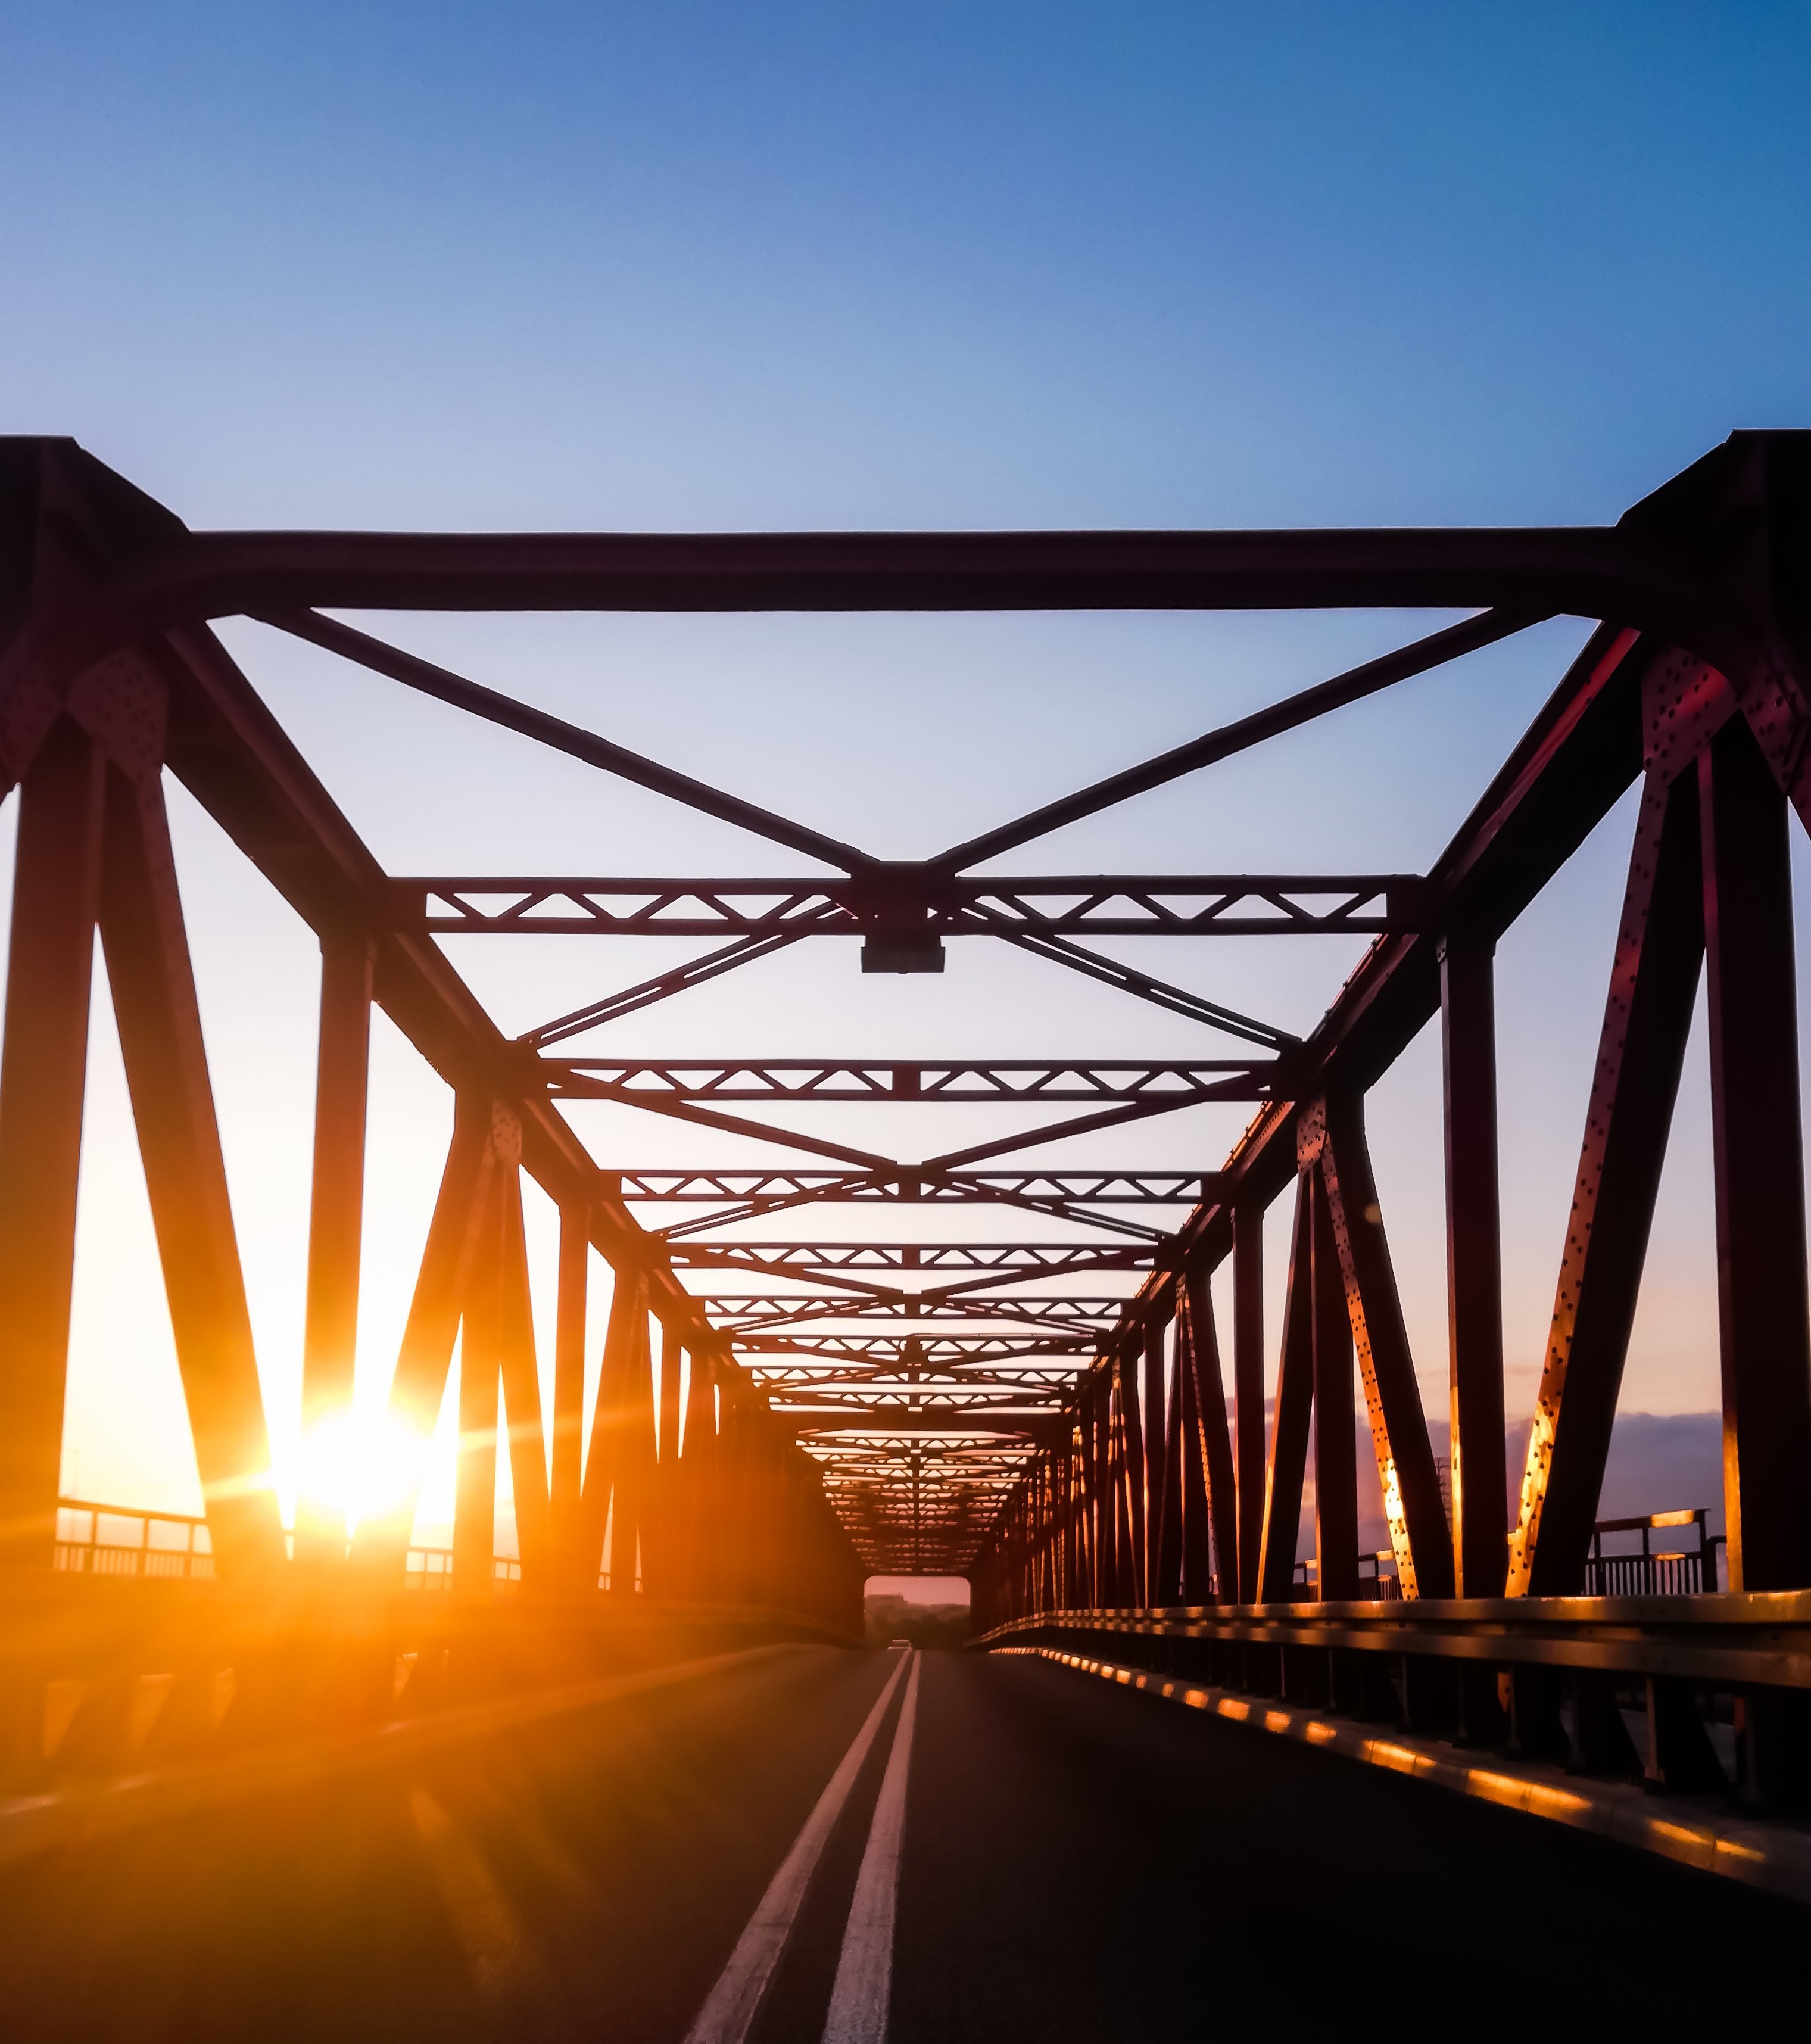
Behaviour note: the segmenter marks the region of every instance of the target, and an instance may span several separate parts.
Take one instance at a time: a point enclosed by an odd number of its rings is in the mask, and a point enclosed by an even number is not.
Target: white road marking
[[[905,1696],[851,1904],[823,2035],[824,2044],[884,2044],[888,2026],[900,1865],[903,1845],[907,1791],[920,1669],[919,1657],[914,1652]]]
[[[732,1954],[686,2036],[685,2044],[743,2044],[784,1950],[811,1880],[907,1666],[917,1658],[909,1650],[895,1669],[758,1904]]]

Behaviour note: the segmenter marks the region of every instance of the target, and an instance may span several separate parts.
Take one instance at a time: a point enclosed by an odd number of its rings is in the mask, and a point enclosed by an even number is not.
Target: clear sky
[[[678,528],[1266,524],[1606,521],[1736,427],[1811,425],[1811,12],[1800,6],[1138,7],[93,6],[0,4],[0,431],[70,432],[197,524]],[[1437,622],[1318,616],[1284,619],[381,620],[406,643],[884,855],[923,853]],[[1563,622],[1018,858],[1040,866],[1425,866],[1583,636]],[[793,862],[244,627],[228,636],[374,847],[393,867],[767,871]],[[171,799],[274,1432],[293,1438],[312,1071],[313,947],[179,794]],[[1511,1413],[1528,1409],[1546,1328],[1631,820],[1625,806],[1502,950],[1506,1247]],[[797,976],[694,997],[610,1039],[634,1051],[1190,1052],[1199,1039],[1155,1016],[1126,1026],[1091,989],[962,956],[942,982],[861,983],[839,946]],[[171,1504],[194,1496],[115,1055],[102,1029],[93,1082],[67,1484]],[[1695,1066],[1682,1105],[1624,1407],[1687,1414],[1716,1399],[1705,1089]],[[450,1117],[438,1084],[380,1033],[361,1386],[381,1397]],[[1437,1061],[1424,1037],[1376,1100],[1377,1160],[1429,1411],[1445,1409]],[[1303,1028],[1352,962],[1338,947],[1233,945],[1153,968]],[[520,1028],[644,968],[620,953],[459,956],[506,1026]],[[1218,1162],[1237,1115],[1099,1142],[1099,1162]],[[732,1162],[723,1146],[596,1116],[584,1132],[621,1162]]]

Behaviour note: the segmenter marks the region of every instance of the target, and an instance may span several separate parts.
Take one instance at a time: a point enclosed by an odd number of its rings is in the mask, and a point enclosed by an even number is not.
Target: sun
[[[303,1435],[297,1460],[298,1507],[314,1516],[343,1522],[349,1536],[362,1522],[383,1518],[406,1504],[419,1482],[428,1444],[386,1414],[371,1419],[340,1413],[316,1424]]]

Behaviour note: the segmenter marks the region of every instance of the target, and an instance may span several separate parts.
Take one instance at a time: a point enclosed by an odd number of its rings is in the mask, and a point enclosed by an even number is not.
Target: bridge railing
[[[1711,1594],[1719,1589],[1718,1554],[1726,1546],[1725,1535],[1709,1534],[1705,1508],[1600,1521],[1594,1526],[1586,1577],[1587,1594],[1605,1596]],[[1606,1552],[1605,1539],[1638,1534],[1641,1541],[1638,1551]],[[1655,1534],[1663,1535],[1664,1546],[1656,1546]]]
[[[215,1567],[208,1526],[203,1517],[71,1499],[59,1499],[53,1566],[58,1572],[95,1576],[188,1580],[213,1580]]]
[[[1642,1781],[1684,1792],[1732,1796],[1748,1807],[1798,1811],[1808,1801],[1806,1751],[1811,1745],[1811,1592],[1707,1593],[1529,1598],[1383,1600],[1049,1612],[1010,1620],[983,1635],[980,1646],[1038,1647],[1180,1677],[1254,1699],[1270,1698],[1559,1764],[1580,1773]],[[1677,1572],[1678,1555],[1607,1558]]]
[[[59,1573],[149,1580],[213,1581],[216,1574],[209,1530],[205,1516],[74,1499],[60,1499],[53,1567]],[[405,1550],[405,1589],[433,1591],[450,1589],[453,1581],[453,1550],[449,1547],[412,1544]],[[498,1553],[493,1562],[498,1589],[520,1586],[520,1559]],[[286,1555],[293,1559],[294,1534],[285,1535]]]
[[[1364,1600],[1386,1601],[1401,1598],[1402,1592],[1392,1554],[1387,1550],[1360,1555],[1359,1559],[1359,1596]],[[1318,1564],[1312,1557],[1296,1562],[1294,1583],[1299,1601],[1312,1601],[1318,1589]]]

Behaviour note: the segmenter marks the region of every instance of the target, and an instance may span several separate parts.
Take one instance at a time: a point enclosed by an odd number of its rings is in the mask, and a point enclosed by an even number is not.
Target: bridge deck
[[[1801,1994],[1805,1914],[1774,1899],[1025,1660],[922,1655],[897,1909],[890,2035],[894,2039],[1104,2038],[1369,2030],[1352,1983],[1371,1982],[1372,2022],[1410,2036],[1452,2023],[1471,2038],[1514,2035],[1744,2034]],[[0,2003],[12,2038],[683,2038],[784,1857],[893,1670],[891,1658],[797,1646],[687,1681],[345,1779],[20,1860],[0,1870]],[[806,1896],[753,2034],[766,2040],[820,2036],[899,1708],[897,1689]]]

